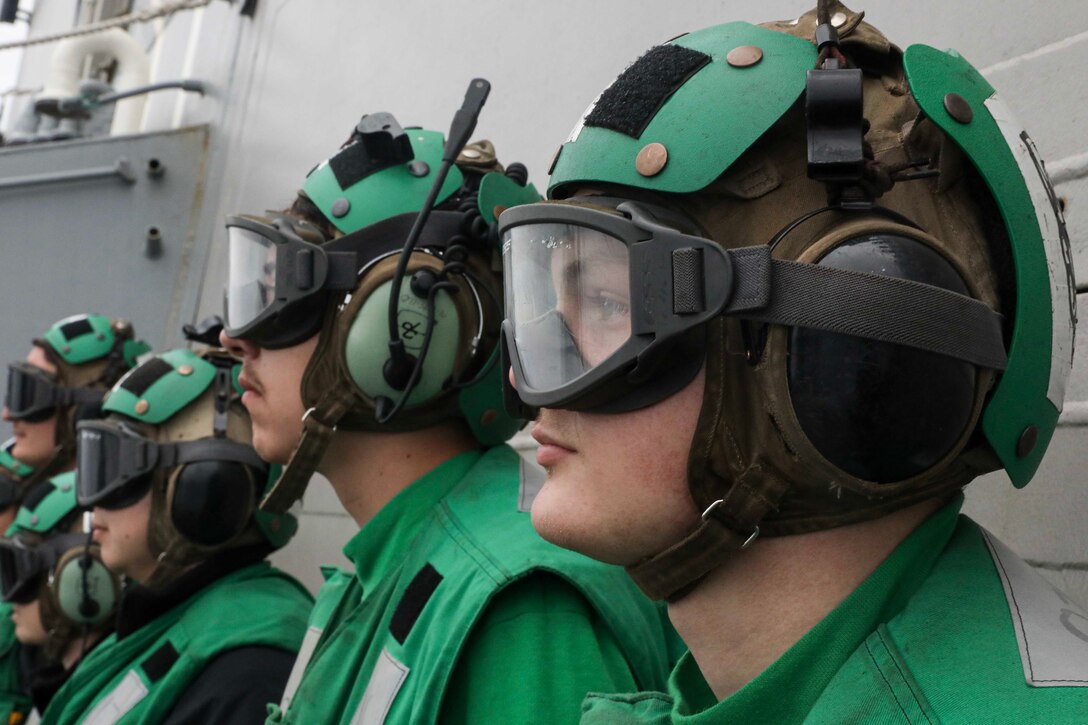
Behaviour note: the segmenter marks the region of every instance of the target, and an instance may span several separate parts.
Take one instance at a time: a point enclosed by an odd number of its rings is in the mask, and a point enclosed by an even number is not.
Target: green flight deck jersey
[[[19,667],[19,649],[15,634],[15,628],[11,618],[11,604],[0,601],[0,725],[17,725],[24,722],[32,707],[32,703],[28,693],[24,689]]]
[[[962,495],[925,521],[846,599],[771,666],[731,696],[718,703],[690,654],[685,655],[670,676],[668,692],[589,696],[583,705],[583,724],[620,723],[779,723],[918,723],[954,725],[973,723],[1088,723],[1088,615],[984,529],[959,513]]]
[[[663,687],[669,669],[670,631],[659,608],[637,590],[621,568],[604,565],[544,542],[531,527],[520,458],[508,445],[466,453],[441,464],[397,495],[343,549],[355,566],[354,573],[331,572],[317,598],[306,639],[280,706],[270,706],[269,724],[430,723],[576,723],[584,693],[624,683]]]
[[[264,646],[295,652],[301,644],[311,603],[310,595],[297,581],[263,561],[232,572],[211,583],[191,597],[120,640],[115,632],[101,642],[82,660],[43,714],[42,725],[87,723],[97,725],[120,723],[127,725],[160,723],[166,718],[202,669],[218,655],[241,647]]]

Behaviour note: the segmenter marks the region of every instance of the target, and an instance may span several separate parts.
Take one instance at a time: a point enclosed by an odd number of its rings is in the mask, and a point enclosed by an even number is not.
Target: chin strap
[[[788,488],[786,481],[761,464],[753,464],[737,479],[724,498],[715,501],[703,512],[699,526],[682,540],[664,551],[626,569],[627,573],[647,597],[656,600],[677,601],[685,595],[709,572],[721,565],[730,552],[740,551],[751,545],[760,536],[759,522],[775,509]]]
[[[335,390],[327,392],[315,406],[309,409],[303,417],[303,433],[279,478],[260,503],[260,510],[275,514],[284,514],[300,499],[325,452],[341,418],[351,409],[352,397]]]

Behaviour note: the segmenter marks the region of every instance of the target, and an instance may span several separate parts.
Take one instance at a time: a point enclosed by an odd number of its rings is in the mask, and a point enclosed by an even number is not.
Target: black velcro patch
[[[179,654],[175,649],[170,642],[166,643],[145,660],[140,666],[151,683],[155,682],[162,678],[179,658]]]
[[[419,571],[409,584],[395,610],[390,623],[390,631],[399,644],[403,644],[430,598],[444,577],[429,563]]]
[[[346,190],[368,176],[389,167],[397,165],[399,161],[387,159],[376,159],[370,156],[364,143],[356,142],[346,147],[329,160],[329,164],[342,190]]]
[[[54,487],[49,481],[43,481],[32,488],[23,499],[22,506],[31,512],[35,511],[39,504],[54,491]]]
[[[70,341],[83,335],[93,332],[93,328],[90,323],[86,318],[81,318],[62,325],[60,329],[66,340]]]
[[[154,383],[166,375],[171,373],[175,370],[170,364],[160,358],[152,358],[137,368],[121,381],[120,387],[140,398]]]
[[[661,45],[650,49],[623,72],[602,94],[584,122],[585,126],[608,128],[637,139],[671,95],[699,70],[711,61],[711,55],[675,45]]]

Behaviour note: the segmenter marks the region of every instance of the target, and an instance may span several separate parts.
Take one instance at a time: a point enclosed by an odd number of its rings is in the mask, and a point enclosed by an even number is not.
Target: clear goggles
[[[324,307],[333,292],[347,293],[354,288],[359,272],[373,261],[401,249],[415,219],[415,212],[396,216],[330,241],[311,223],[284,217],[268,220],[246,216],[228,216],[228,280],[224,300],[225,331],[230,337],[249,340],[264,347],[277,348],[295,345],[316,333],[321,325]],[[417,247],[444,248],[450,239],[457,235],[464,215],[454,212],[432,212]]]
[[[142,498],[150,484],[150,474],[158,469],[169,469],[200,461],[223,461],[239,463],[265,470],[268,465],[259,458],[251,446],[223,438],[215,438],[167,443],[155,443],[123,423],[115,421],[85,421],[78,424],[77,451],[77,499],[82,507],[125,508]]]
[[[825,330],[926,349],[994,369],[1003,369],[1006,361],[1000,315],[977,300],[922,283],[771,258],[769,244],[725,250],[713,241],[679,231],[692,224],[667,209],[630,201],[584,197],[573,203],[538,203],[515,207],[501,214],[500,225],[505,275],[506,319],[503,324],[503,345],[516,381],[516,396],[525,406],[616,412],[647,406],[672,394],[695,376],[703,353],[685,342],[711,318],[725,314],[754,321]],[[700,359],[683,377],[670,376],[670,370],[689,365],[693,353]]]
[[[69,533],[52,536],[40,542],[32,541],[19,534],[12,537],[0,538],[0,599],[6,602],[29,603],[38,597],[42,586],[62,556],[71,549],[86,545],[88,537],[86,533]]]
[[[12,419],[39,422],[52,416],[58,407],[85,404],[101,404],[107,391],[84,388],[74,388],[61,385],[46,371],[32,364],[24,362],[9,363],[9,367],[5,404]]]

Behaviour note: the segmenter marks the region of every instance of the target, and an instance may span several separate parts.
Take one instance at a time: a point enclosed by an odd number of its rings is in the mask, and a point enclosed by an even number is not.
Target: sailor
[[[91,542],[89,531],[84,531],[83,509],[78,506],[74,471],[69,471],[35,485],[25,498],[13,523],[0,541],[0,593],[10,608],[15,637],[22,646],[21,658],[26,667],[27,686],[39,715],[44,712],[54,695],[88,651],[112,628],[115,607],[120,591],[120,580],[102,563],[97,545]]]
[[[297,526],[292,514],[268,515],[256,511],[256,504],[274,474],[250,446],[250,427],[236,382],[238,364],[221,350],[193,351],[180,348],[146,360],[116,385],[103,405],[108,418],[79,424],[78,488],[80,504],[93,507],[93,534],[106,565],[126,578],[114,632],[88,654],[45,711],[43,723],[259,723],[265,718],[265,703],[281,694],[303,634],[312,599],[298,582],[271,566],[265,558],[290,540]],[[218,327],[206,336],[217,337]]]
[[[32,705],[23,683],[19,664],[20,658],[14,625],[11,620],[12,608],[8,602],[0,601],[0,722],[21,722],[29,712]],[[7,531],[17,514],[27,482],[34,469],[15,459],[10,452],[14,444],[13,438],[0,447],[0,530]]]
[[[254,419],[254,445],[263,458],[288,465],[264,506],[277,511],[297,500],[315,469],[325,476],[360,530],[343,548],[355,571],[328,570],[289,687],[268,723],[559,723],[576,721],[586,691],[663,687],[669,664],[662,613],[632,586],[621,570],[551,546],[535,535],[527,512],[539,478],[505,442],[522,424],[502,413],[498,339],[502,289],[498,250],[492,227],[495,210],[540,198],[519,163],[503,170],[489,141],[464,145],[472,127],[454,125],[447,143],[439,131],[401,127],[389,113],[364,115],[344,147],[310,173],[289,214],[229,218],[230,263],[225,346],[242,359],[243,400]]]
[[[75,464],[75,425],[78,420],[98,417],[100,404],[108,389],[135,364],[136,358],[150,349],[135,337],[132,325],[125,319],[113,319],[95,314],[83,314],[66,318],[52,325],[41,338],[35,340],[25,361],[9,365],[3,419],[11,423],[15,436],[0,450],[0,481],[3,497],[0,501],[0,528],[6,531],[13,521],[23,497],[31,488],[57,474],[71,470]],[[24,694],[26,687],[19,672],[19,649],[9,625],[10,607],[5,601],[0,607],[0,716],[7,702],[15,703],[19,712],[25,711],[29,703]]]
[[[151,350],[145,343],[135,339],[133,327],[127,320],[110,318],[95,314],[84,314],[66,318],[52,325],[41,338],[35,340],[25,361],[8,365],[7,389],[3,418],[12,423],[14,443],[9,450],[12,457],[35,470],[25,485],[74,469],[75,464],[75,425],[80,420],[101,417],[100,405],[109,388],[136,364],[137,357]]]
[[[670,676],[668,695],[625,695],[587,700],[585,722],[1088,722],[1088,615],[960,510],[963,486],[982,473],[1003,469],[1017,488],[1029,483],[1054,432],[1071,363],[1075,310],[1068,237],[1046,173],[1030,139],[986,80],[959,54],[916,44],[902,52],[857,13],[832,0],[820,0],[818,9],[790,22],[719,25],[682,36],[645,52],[601,94],[560,150],[550,180],[549,201],[506,210],[500,221],[507,279],[505,336],[519,400],[540,413],[532,432],[549,475],[531,511],[536,529],[550,541],[624,567],[648,596],[668,601],[670,619],[690,649]]]

